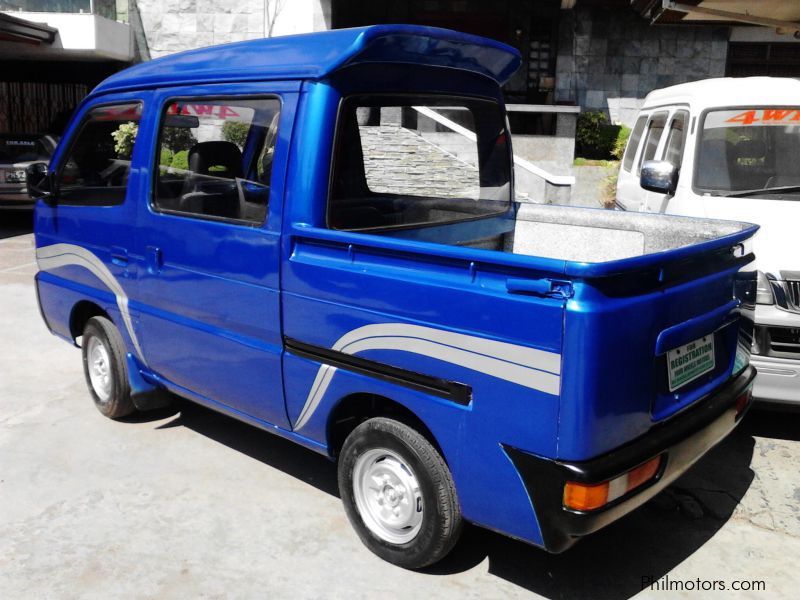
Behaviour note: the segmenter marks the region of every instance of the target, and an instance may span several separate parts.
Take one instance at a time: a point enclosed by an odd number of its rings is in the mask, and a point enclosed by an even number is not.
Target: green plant
[[[114,148],[118,158],[123,159],[130,160],[132,154],[134,142],[138,131],[138,127],[136,123],[132,122],[128,122],[120,125],[111,135],[115,142]]]
[[[159,164],[162,166],[171,166],[174,154],[170,149],[165,146],[162,146],[160,151],[159,158]]]
[[[175,153],[172,159],[171,166],[173,168],[186,170],[189,168],[188,163],[188,150],[182,150]]]
[[[224,140],[236,144],[241,149],[243,149],[245,144],[250,127],[249,124],[237,121],[226,121],[222,126],[221,134]]]
[[[161,144],[170,150],[173,154],[183,150],[187,150],[197,143],[197,140],[194,136],[190,128],[184,127],[180,127],[168,126],[163,129],[161,140]]]
[[[606,160],[612,159],[614,150],[623,126],[610,124],[604,112],[600,111],[587,111],[578,116],[576,132],[576,155],[583,158]]]
[[[618,132],[612,152],[612,155],[618,160],[622,159],[626,146],[631,133],[631,128],[630,128],[622,124]]]

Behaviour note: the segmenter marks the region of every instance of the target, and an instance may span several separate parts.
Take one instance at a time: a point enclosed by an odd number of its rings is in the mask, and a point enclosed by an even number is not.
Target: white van
[[[762,226],[753,243],[760,280],[752,362],[759,371],[754,394],[760,399],[800,404],[800,188],[800,79],[754,77],[709,79],[656,90],[646,97],[622,160],[617,189],[617,204],[620,209],[755,222]]]

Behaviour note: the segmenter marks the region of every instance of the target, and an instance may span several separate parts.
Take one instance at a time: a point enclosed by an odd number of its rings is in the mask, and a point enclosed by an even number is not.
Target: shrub
[[[221,133],[224,140],[236,144],[241,149],[243,149],[246,141],[250,126],[246,123],[235,121],[227,121],[223,124]]]
[[[178,169],[188,170],[188,150],[182,150],[175,153],[172,159],[171,167]]]
[[[625,141],[620,142],[620,137],[624,135],[626,140],[630,132],[628,128],[623,126],[610,124],[605,114],[601,111],[587,111],[578,116],[576,132],[576,156],[590,159],[609,160],[617,156],[617,146],[621,143],[623,152]]]
[[[622,125],[619,130],[612,152],[613,157],[621,161],[629,138],[631,133],[631,128],[624,125]]]
[[[111,135],[115,142],[115,151],[120,159],[130,160],[132,153],[134,143],[138,130],[137,124],[133,122],[129,122],[120,125]]]

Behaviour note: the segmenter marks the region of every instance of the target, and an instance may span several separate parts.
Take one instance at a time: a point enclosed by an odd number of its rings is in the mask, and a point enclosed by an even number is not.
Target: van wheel
[[[346,439],[339,458],[338,473],[339,489],[348,518],[364,544],[374,553],[388,562],[408,569],[418,569],[439,561],[453,548],[461,532],[462,520],[454,484],[449,469],[438,452],[420,433],[400,422],[386,418],[373,418],[359,425]]]
[[[104,416],[115,419],[134,413],[135,409],[132,399],[125,358],[124,343],[120,334],[110,320],[104,317],[92,317],[87,323],[83,331],[82,344],[82,356],[85,377],[96,407]]]

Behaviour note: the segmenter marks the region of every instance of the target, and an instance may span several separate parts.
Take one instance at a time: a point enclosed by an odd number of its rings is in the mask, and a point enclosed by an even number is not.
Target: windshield
[[[715,110],[705,116],[699,136],[698,144],[697,163],[695,167],[695,186],[699,191],[717,195],[768,197],[774,199],[800,199],[800,128],[800,107],[790,108],[758,108]]]
[[[0,163],[15,163],[42,160],[49,160],[49,155],[41,141],[35,138],[25,137],[21,136],[17,137],[11,137],[5,136],[0,138]]]

